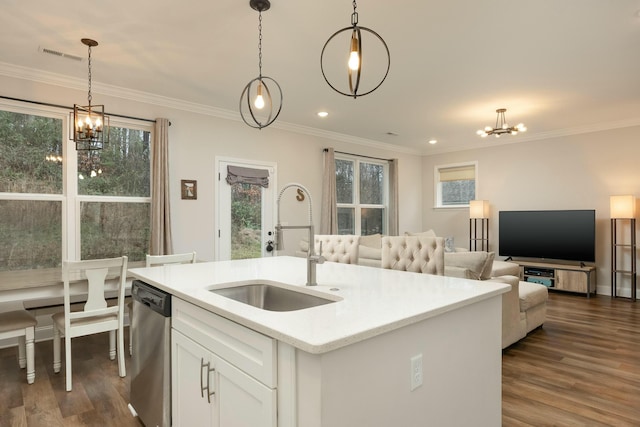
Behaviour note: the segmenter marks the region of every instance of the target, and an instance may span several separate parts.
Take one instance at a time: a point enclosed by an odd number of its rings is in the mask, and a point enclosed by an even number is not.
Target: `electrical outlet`
[[[423,384],[423,364],[422,353],[414,356],[410,359],[411,375],[411,385],[410,390],[413,391],[419,387]]]

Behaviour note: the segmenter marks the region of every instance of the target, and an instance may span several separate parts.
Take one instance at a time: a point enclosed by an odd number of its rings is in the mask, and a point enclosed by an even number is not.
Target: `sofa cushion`
[[[456,266],[448,265],[450,266],[445,265],[444,270],[444,275],[448,277],[452,277],[461,278],[467,279],[478,280],[477,274],[466,268]]]
[[[494,260],[492,267],[491,276],[494,277],[504,276],[505,275],[520,276],[520,266],[515,263],[506,261]]]
[[[548,297],[548,290],[546,286],[532,282],[520,281],[519,284],[519,293],[520,311],[525,312],[531,308],[541,304],[546,304]]]
[[[376,248],[372,247],[366,246],[361,243],[359,249],[359,258],[363,258],[375,260],[381,260],[381,247]]]
[[[382,234],[374,234],[372,235],[364,236],[360,236],[360,245],[363,246],[376,249],[381,249]]]
[[[485,280],[490,278],[491,267],[495,254],[482,251],[477,251],[473,252],[457,252],[445,253],[445,268],[448,266],[463,268],[469,270],[466,277],[478,280]]]

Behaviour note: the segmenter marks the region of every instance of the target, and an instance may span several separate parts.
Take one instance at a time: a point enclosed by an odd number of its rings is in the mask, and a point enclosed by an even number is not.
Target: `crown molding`
[[[128,88],[94,82],[92,82],[92,90],[103,95],[179,110],[233,121],[241,122],[241,118],[238,112],[163,96]],[[281,121],[277,121],[270,126],[276,129],[353,144],[370,148],[382,149],[405,154],[422,155],[419,151],[404,147],[367,139]],[[77,90],[86,90],[86,80],[31,68],[0,62],[0,75],[20,79]]]
[[[531,133],[527,130],[527,135],[520,134],[516,136],[512,136],[508,135],[501,138],[494,138],[488,137],[485,139],[476,138],[478,143],[472,143],[452,148],[440,147],[424,151],[420,154],[426,156],[487,148],[525,142],[538,141],[570,136],[593,133],[631,127],[640,126],[640,117],[631,119],[609,122],[598,123],[577,127],[553,130],[554,131]]]
[[[492,142],[483,139],[481,146],[474,143],[467,144],[451,148],[442,145],[438,147],[426,147],[421,150],[358,137],[282,121],[277,121],[272,124],[271,128],[352,144],[364,147],[391,151],[404,154],[426,156],[491,147],[523,142],[544,140],[575,135],[599,132],[628,127],[640,126],[640,118],[597,123],[579,127],[575,127],[535,133],[530,131],[525,135],[520,134],[516,137],[502,138],[498,141],[492,138]],[[117,86],[92,82],[92,88],[97,93],[122,99],[154,105],[238,122],[242,121],[238,112],[141,91]],[[86,80],[31,68],[0,62],[0,75],[76,90],[86,90]]]

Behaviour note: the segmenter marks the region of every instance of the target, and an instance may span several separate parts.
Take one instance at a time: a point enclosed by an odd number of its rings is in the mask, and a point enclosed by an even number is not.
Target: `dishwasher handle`
[[[132,284],[132,289],[131,294],[133,299],[138,302],[147,307],[153,311],[158,313],[165,317],[171,317],[171,294],[165,292],[139,280],[134,280]]]

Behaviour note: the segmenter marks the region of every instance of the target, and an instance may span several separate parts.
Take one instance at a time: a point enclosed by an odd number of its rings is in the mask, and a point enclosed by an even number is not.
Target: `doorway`
[[[215,252],[215,260],[222,260],[255,258],[273,255],[273,240],[275,197],[277,185],[276,174],[276,163],[226,158],[216,158],[217,194],[217,205],[216,214],[217,234]]]

